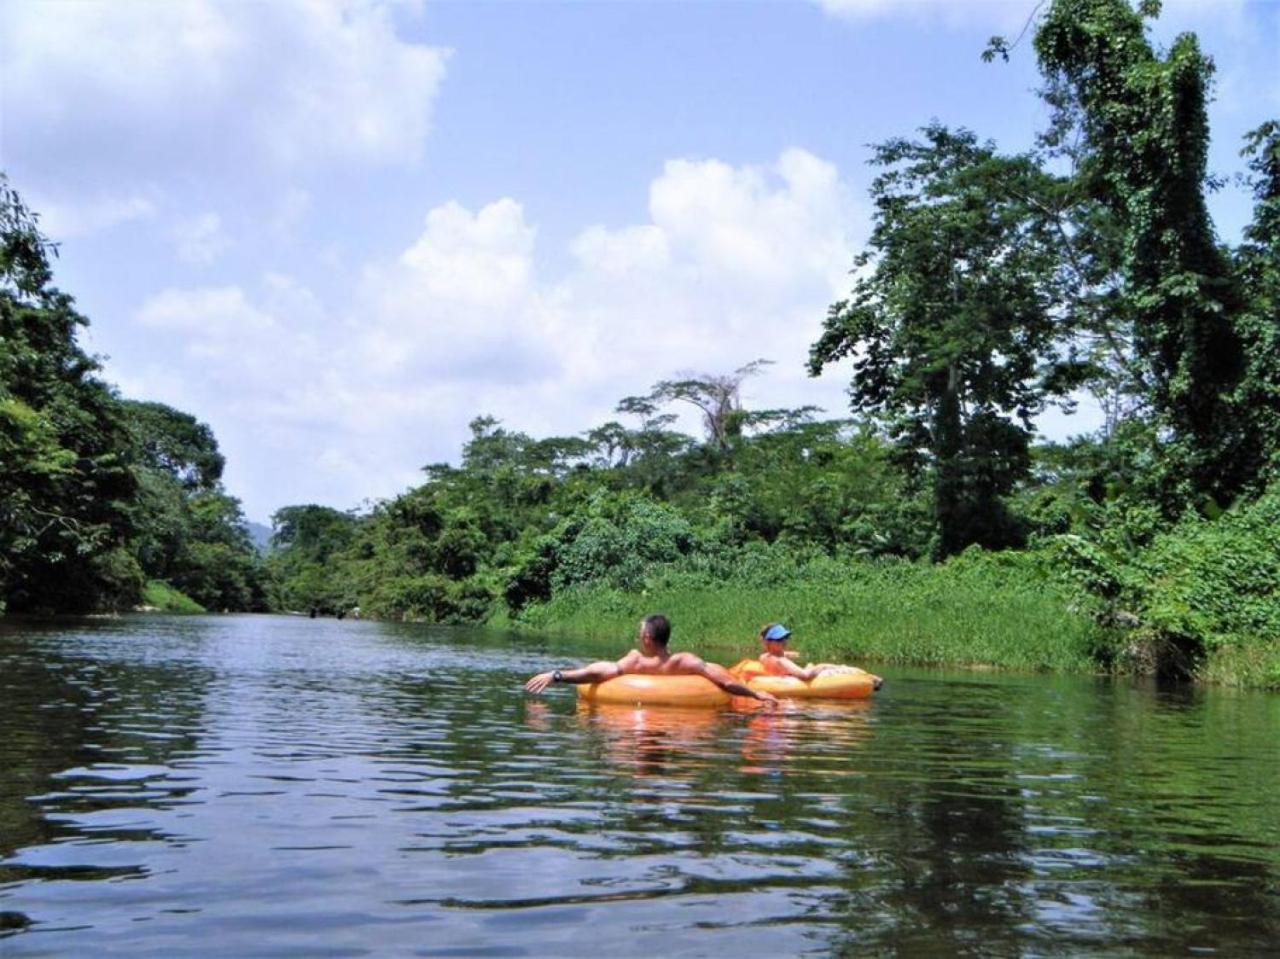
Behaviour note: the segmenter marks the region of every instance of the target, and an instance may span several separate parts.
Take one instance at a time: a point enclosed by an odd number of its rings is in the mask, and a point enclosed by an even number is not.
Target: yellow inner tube
[[[862,699],[870,697],[876,689],[876,677],[860,669],[848,667],[840,671],[825,672],[808,681],[789,676],[779,676],[767,674],[759,660],[743,660],[729,671],[751,689],[757,691],[768,692],[780,698]]]
[[[658,705],[712,707],[728,704],[732,697],[711,681],[701,676],[681,675],[625,674],[597,684],[584,684],[577,687],[580,700],[593,703]]]

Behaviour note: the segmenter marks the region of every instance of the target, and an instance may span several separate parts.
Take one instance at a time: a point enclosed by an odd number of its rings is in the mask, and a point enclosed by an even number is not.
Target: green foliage
[[[941,565],[797,556],[782,546],[755,544],[718,563],[683,563],[650,580],[643,594],[598,583],[561,592],[549,603],[528,608],[515,625],[593,636],[613,634],[623,641],[644,614],[660,608],[672,618],[677,643],[728,662],[758,651],[757,631],[767,622],[783,619],[795,632],[797,649],[808,659],[860,663],[907,662],[940,665],[989,665],[1028,670],[1096,669],[1092,654],[1096,634],[1087,621],[1069,611],[1072,595],[1035,554],[967,552]]]
[[[1235,324],[1246,349],[1246,368],[1233,400],[1250,433],[1256,438],[1257,463],[1251,465],[1265,480],[1280,477],[1280,321],[1280,201],[1280,122],[1272,120],[1248,134],[1244,155],[1248,157],[1255,203],[1254,216],[1235,258],[1247,305]]]
[[[1079,287],[1072,298],[1090,316],[1089,327],[1120,347],[1117,360],[1133,374],[1124,388],[1135,390],[1171,435],[1162,464],[1170,511],[1205,495],[1225,504],[1254,480],[1264,456],[1258,435],[1231,402],[1246,370],[1246,345],[1235,322],[1244,306],[1237,276],[1214,235],[1205,200],[1209,135],[1206,106],[1213,68],[1192,34],[1181,34],[1163,57],[1154,51],[1141,16],[1124,0],[1053,0],[1037,32],[1034,43],[1047,84],[1046,97],[1055,113],[1045,144],[1071,160],[1076,171],[1065,206],[1064,250],[1075,257]]]
[[[1280,657],[1280,489],[1280,488],[1274,488],[1252,504],[1238,506],[1213,519],[1191,514],[1167,530],[1153,508],[1134,508],[1112,517],[1093,536],[1072,535],[1055,542],[1063,570],[1083,590],[1087,608],[1103,624],[1124,627],[1113,654],[1136,661],[1126,665],[1184,675],[1200,669],[1206,658],[1223,652],[1239,657],[1243,649],[1270,650]]]
[[[560,528],[555,554],[556,562],[552,578],[553,589],[562,589],[600,579],[618,588],[634,590],[641,588],[646,578],[656,567],[673,562],[693,551],[697,544],[692,525],[676,510],[647,498],[638,496],[612,497],[599,492],[592,498],[583,512]]]
[[[165,580],[203,606],[217,611],[266,608],[264,569],[250,540],[239,502],[222,491],[220,479],[224,461],[211,429],[190,415],[159,403],[121,402],[129,427],[138,486],[131,546],[148,578]]]
[[[143,593],[143,604],[159,612],[174,614],[196,614],[206,612],[205,608],[164,581],[151,580],[146,583]]]
[[[116,400],[106,386],[94,376],[97,364],[77,346],[76,333],[85,320],[74,310],[72,298],[50,286],[52,245],[39,233],[36,218],[0,174],[0,455],[0,593],[0,605],[13,610],[82,610],[125,607],[135,601],[142,581],[119,555],[132,526],[129,505],[137,486],[128,462],[128,439]]]
[[[812,423],[810,410],[745,411],[735,397],[728,455],[711,434],[704,446],[666,431],[668,414],[659,413],[658,399],[629,397],[618,407],[642,421],[636,432],[614,422],[588,432],[584,440],[556,437],[537,439],[504,428],[489,416],[476,418],[459,467],[432,465],[425,483],[356,517],[317,507],[291,507],[279,513],[272,565],[277,601],[283,608],[333,610],[359,607],[363,615],[447,621],[484,619],[499,601],[513,612],[589,582],[635,591],[668,566],[694,556],[706,561],[744,544],[779,541],[829,551],[853,549],[863,555],[920,555],[929,540],[918,521],[922,508],[880,439],[843,421]]]
[[[95,376],[99,367],[77,344],[78,329],[88,321],[74,310],[72,299],[52,286],[49,258],[55,250],[39,231],[36,219],[0,174],[0,547],[0,609],[57,612],[128,608],[139,601],[146,578],[166,578],[210,607],[240,609],[263,606],[260,570],[246,536],[238,502],[222,493],[219,481],[224,462],[210,429],[191,416],[160,404],[123,401]]]
[[[191,415],[157,402],[124,401],[138,462],[142,467],[171,476],[187,491],[214,489],[220,481],[225,462],[211,429]]]
[[[282,508],[272,516],[273,531],[268,566],[272,586],[271,607],[280,610],[337,612],[355,605],[350,584],[336,567],[335,557],[353,542],[358,522],[352,514],[319,505],[302,505]]]
[[[852,402],[854,411],[875,417],[893,439],[910,471],[932,470],[938,555],[952,555],[973,542],[996,548],[1019,543],[1021,536],[1002,501],[1027,473],[1032,420],[1053,396],[1062,396],[1080,381],[1084,369],[1073,356],[1068,331],[1055,321],[1051,308],[1058,298],[1058,236],[1044,210],[1059,185],[1028,157],[1003,157],[968,133],[934,124],[923,129],[924,141],[895,139],[875,147],[874,163],[885,170],[874,180],[875,226],[867,249],[855,259],[855,269],[870,269],[856,280],[850,298],[831,306],[822,337],[812,348],[810,370],[815,375],[831,362],[853,358]]]

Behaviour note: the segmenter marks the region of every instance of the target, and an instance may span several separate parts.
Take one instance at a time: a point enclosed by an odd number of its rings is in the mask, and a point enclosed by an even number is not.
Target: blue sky
[[[345,508],[406,489],[423,464],[456,458],[470,418],[484,412],[536,434],[581,432],[611,417],[615,402],[681,370],[724,372],[760,356],[777,364],[748,386],[748,402],[767,406],[815,403],[842,415],[845,371],[807,379],[802,363],[830,302],[847,289],[849,264],[868,232],[866,145],[940,119],[1021,150],[1045,121],[1029,42],[1006,65],[978,59],[989,35],[1018,33],[1035,2],[844,0],[755,3],[257,3],[11,0],[0,8],[0,163],[61,245],[56,277],[92,321],[85,345],[106,356],[105,375],[128,396],[169,402],[212,424],[228,458],[226,484],[258,521],[283,505],[312,501]],[[1218,63],[1212,164],[1220,173],[1238,172],[1240,133],[1280,113],[1280,2],[1174,0],[1153,30],[1162,43],[1190,28]],[[1250,213],[1247,198],[1230,188],[1212,198],[1220,234],[1233,240]],[[1044,432],[1057,437],[1095,425],[1087,409],[1076,418],[1045,417]]]

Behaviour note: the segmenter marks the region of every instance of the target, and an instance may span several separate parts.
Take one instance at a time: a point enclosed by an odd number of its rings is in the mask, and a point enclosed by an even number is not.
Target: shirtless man
[[[667,675],[701,675],[732,695],[748,697],[769,703],[776,703],[776,698],[771,693],[754,691],[736,681],[722,666],[706,662],[689,652],[671,653],[667,648],[670,635],[670,623],[664,615],[650,615],[641,622],[638,634],[639,649],[631,651],[616,662],[601,661],[573,670],[555,670],[534,675],[525,685],[526,691],[537,694],[553,683],[586,684],[597,683],[628,673]]]

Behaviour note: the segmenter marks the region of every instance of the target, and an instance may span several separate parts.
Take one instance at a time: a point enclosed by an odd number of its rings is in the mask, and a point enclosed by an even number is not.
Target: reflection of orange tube
[[[605,733],[605,751],[614,764],[639,777],[660,776],[665,778],[688,779],[696,770],[710,763],[728,714],[716,709],[604,704],[598,705],[580,701],[578,712],[581,721]]]
[[[793,748],[798,746],[808,753],[810,763],[818,752],[829,755],[834,752],[842,757],[839,769],[829,771],[833,775],[848,775],[854,772],[846,763],[852,753],[871,733],[865,716],[871,704],[864,699],[823,704],[812,703],[779,710],[758,712],[747,721],[745,735],[742,741],[743,773],[778,772]],[[817,750],[811,744],[820,744]]]
[[[748,721],[741,748],[744,765],[740,767],[742,772],[754,774],[778,773],[790,749],[794,732],[793,721],[780,711],[754,716]]]
[[[547,732],[550,728],[549,720],[551,713],[546,703],[534,700],[526,700],[524,704],[525,710],[525,724],[538,732]]]
[[[678,734],[679,738],[701,739],[725,722],[724,714],[711,709],[673,707],[653,708],[631,705],[579,703],[579,714],[583,719],[611,732],[634,733],[663,733]]]
[[[625,674],[601,683],[577,686],[580,700],[593,703],[629,705],[659,705],[693,707],[708,707],[721,706],[730,702],[731,696],[705,677],[684,675]]]

